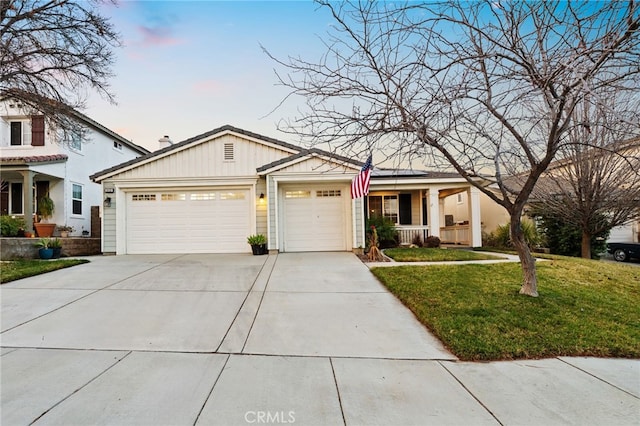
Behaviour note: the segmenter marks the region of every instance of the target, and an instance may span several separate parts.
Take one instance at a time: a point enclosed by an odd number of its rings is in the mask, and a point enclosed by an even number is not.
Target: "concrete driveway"
[[[174,255],[95,257],[91,263],[3,285],[0,290],[2,301],[1,424],[37,424],[322,424],[636,424],[640,413],[640,370],[638,360],[559,359],[481,364],[458,362],[370,273],[354,255],[347,253],[308,253],[271,256],[231,255]]]

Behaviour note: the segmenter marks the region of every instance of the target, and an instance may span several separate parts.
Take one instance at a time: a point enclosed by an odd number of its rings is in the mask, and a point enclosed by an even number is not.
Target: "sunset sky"
[[[275,124],[281,119],[292,117],[303,101],[299,99],[290,100],[273,112],[288,92],[285,88],[278,86],[274,68],[278,65],[262,51],[261,45],[280,58],[300,55],[307,59],[317,60],[324,50],[319,36],[324,36],[332,20],[327,11],[308,1],[121,1],[118,6],[102,5],[101,13],[109,17],[126,45],[116,51],[115,78],[111,80],[111,88],[119,104],[114,107],[97,95],[89,97],[87,115],[137,144],[152,150],[157,149],[159,138],[166,134],[177,142],[226,124],[298,144],[296,139],[278,131]]]

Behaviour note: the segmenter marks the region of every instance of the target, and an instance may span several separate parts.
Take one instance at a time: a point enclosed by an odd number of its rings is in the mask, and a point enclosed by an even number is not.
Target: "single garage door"
[[[325,186],[308,189],[297,187],[283,187],[284,205],[284,251],[294,252],[299,251],[342,251],[347,250],[347,214],[350,200],[348,193],[342,185]]]
[[[250,247],[245,241],[251,230],[251,201],[249,189],[221,189],[190,191],[145,191],[127,193],[126,228],[127,254],[179,253],[237,253],[250,251]]]

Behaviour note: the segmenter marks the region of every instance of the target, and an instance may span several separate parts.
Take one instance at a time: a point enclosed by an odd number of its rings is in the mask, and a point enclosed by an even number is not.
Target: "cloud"
[[[166,46],[173,46],[185,43],[184,39],[178,38],[172,35],[170,28],[164,27],[152,27],[141,25],[137,27],[138,33],[142,35],[142,39],[138,44],[143,47]]]

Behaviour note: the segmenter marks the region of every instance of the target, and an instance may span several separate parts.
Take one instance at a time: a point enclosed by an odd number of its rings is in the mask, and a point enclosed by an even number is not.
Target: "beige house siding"
[[[267,218],[268,200],[266,186],[266,179],[259,179],[256,186],[256,233],[261,234],[267,236],[268,232],[267,231]],[[266,197],[262,200],[259,198],[262,193]]]
[[[104,198],[110,197],[111,203],[110,207],[103,206],[101,207],[102,217],[102,249],[103,253],[116,253],[116,209],[117,201],[115,192],[111,193],[106,191],[114,189],[114,185],[106,181],[103,186]]]
[[[117,175],[118,179],[126,180],[133,179],[178,178],[189,178],[251,176],[256,175],[256,168],[264,164],[276,161],[291,154],[287,151],[242,138],[232,134],[228,134],[194,145],[190,145],[184,149],[173,151],[168,155]],[[225,144],[233,144],[233,160],[225,160]]]

